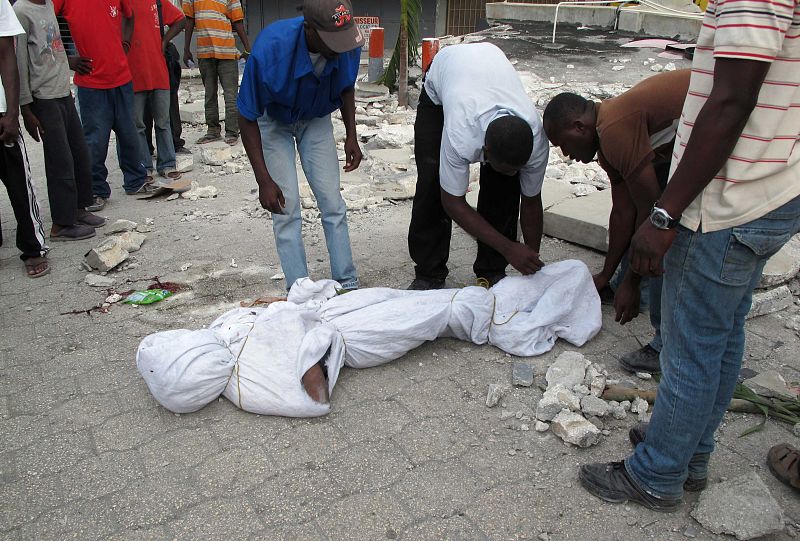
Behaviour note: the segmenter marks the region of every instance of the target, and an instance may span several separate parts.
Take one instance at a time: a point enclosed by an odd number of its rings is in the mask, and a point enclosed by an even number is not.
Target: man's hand
[[[658,276],[663,274],[663,257],[673,242],[677,233],[676,229],[666,230],[657,229],[648,219],[638,229],[632,239],[630,248],[631,260],[631,269],[636,273],[642,276]]]
[[[76,56],[68,56],[68,63],[71,70],[81,75],[88,75],[92,70],[92,60],[91,58]]]
[[[284,214],[283,210],[285,207],[285,199],[281,190],[273,180],[269,179],[266,181],[259,183],[259,201],[262,207],[276,214]]]
[[[194,64],[193,60],[193,56],[189,48],[187,46],[184,51],[184,62],[187,67],[193,67],[190,63]]]
[[[539,257],[539,253],[534,250],[530,247],[522,243],[514,242],[510,248],[503,254],[508,262],[523,275],[528,275],[536,272],[541,269],[544,265]]]
[[[345,165],[343,169],[346,172],[350,172],[358,168],[363,157],[363,155],[357,140],[355,137],[347,137],[344,145],[345,157]]]
[[[603,273],[601,272],[593,275],[593,280],[596,290],[599,292],[608,287],[610,279]]]
[[[28,105],[22,107],[22,116],[24,125],[26,130],[36,142],[40,142],[43,135],[44,131],[40,122]]]
[[[20,129],[17,116],[16,114],[6,114],[0,117],[0,141],[6,146],[12,146],[16,144],[20,133]]]
[[[631,321],[639,315],[640,301],[641,294],[639,284],[634,284],[629,279],[624,279],[616,291],[614,296],[615,320],[623,325]]]

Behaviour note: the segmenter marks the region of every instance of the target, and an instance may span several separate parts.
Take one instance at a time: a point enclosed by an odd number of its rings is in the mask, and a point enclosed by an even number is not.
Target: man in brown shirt
[[[553,98],[544,111],[543,122],[545,131],[552,144],[559,147],[565,156],[586,163],[596,158],[611,179],[612,209],[609,222],[609,245],[603,269],[593,277],[598,291],[607,288],[619,266],[617,277],[611,285],[615,287],[614,302],[617,321],[624,325],[638,315],[643,283],[641,277],[629,269],[627,252],[633,233],[647,217],[666,186],[676,131],[689,84],[690,73],[688,69],[659,74],[644,80],[620,96],[597,103],[571,93],[562,93]],[[659,353],[661,349],[660,320],[661,277],[647,281],[650,319],[655,331],[654,339],[639,350],[622,356],[620,362],[624,369],[634,372],[659,372]]]

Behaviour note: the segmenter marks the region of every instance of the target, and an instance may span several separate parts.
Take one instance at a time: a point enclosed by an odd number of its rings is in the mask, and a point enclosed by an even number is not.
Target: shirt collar
[[[313,72],[313,65],[312,65],[308,48],[303,24],[301,23],[295,50],[296,50],[293,74],[294,79],[299,79]],[[326,59],[326,64],[319,78],[329,75],[338,64],[339,59],[341,55],[338,55],[331,59]]]

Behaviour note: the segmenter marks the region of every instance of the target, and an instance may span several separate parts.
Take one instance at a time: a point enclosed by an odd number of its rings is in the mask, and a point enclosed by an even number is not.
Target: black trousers
[[[180,63],[180,56],[174,44],[170,42],[167,46],[166,60],[170,84],[170,122],[174,147],[176,150],[185,146],[185,141],[182,137],[182,128],[178,98],[178,91],[180,83],[182,70]],[[153,144],[153,119],[149,105],[146,105],[144,112],[145,134],[150,154],[153,154],[155,148]]]
[[[417,110],[415,125],[415,156],[418,176],[408,236],[409,253],[415,264],[415,275],[420,278],[443,279],[449,274],[447,266],[452,230],[452,221],[442,207],[439,177],[440,151],[444,120],[443,108],[434,104],[423,89]],[[482,164],[480,171],[480,188],[477,211],[493,227],[507,238],[516,241],[520,201],[519,175],[507,176],[498,173],[487,164]],[[502,255],[490,246],[478,241],[477,254],[473,267],[476,276],[483,277],[505,272],[508,263]]]
[[[50,210],[53,223],[62,226],[70,226],[75,224],[77,219],[77,209],[83,209],[93,203],[91,162],[81,123],[72,95],[63,98],[53,99],[34,99],[31,105],[31,110],[39,120],[44,130],[42,137]]]
[[[16,143],[12,147],[7,147],[0,142],[0,178],[6,188],[17,223],[16,240],[17,246],[22,253],[20,258],[24,260],[45,255],[48,249],[45,243],[45,236],[38,203],[31,180],[30,168],[22,136],[20,135]],[[3,245],[2,229],[0,227],[0,245]]]

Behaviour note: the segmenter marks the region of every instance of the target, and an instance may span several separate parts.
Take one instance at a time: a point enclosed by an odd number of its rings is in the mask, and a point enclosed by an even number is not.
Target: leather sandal
[[[782,443],[774,446],[770,449],[767,455],[767,465],[774,476],[779,480],[797,491],[800,491],[800,450],[786,443]]]

